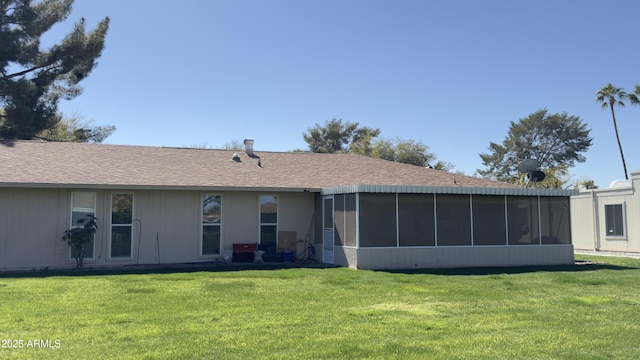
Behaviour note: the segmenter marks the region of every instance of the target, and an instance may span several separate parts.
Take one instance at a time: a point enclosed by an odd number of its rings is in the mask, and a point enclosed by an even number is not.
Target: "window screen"
[[[473,220],[473,241],[474,245],[506,245],[505,196],[488,196],[474,195],[472,198]]]
[[[334,195],[334,211],[335,229],[334,242],[336,246],[344,246],[345,231],[344,210],[344,195]]]
[[[569,197],[540,197],[540,219],[542,234],[542,244],[570,244],[571,242],[569,203]]]
[[[345,237],[344,242],[346,246],[356,246],[356,194],[346,194],[345,197]]]
[[[398,201],[399,242],[400,246],[435,246],[434,194],[398,194]]]
[[[359,196],[359,213],[360,247],[393,247],[397,246],[396,216],[396,198],[395,194],[379,194],[361,193]]]
[[[436,195],[436,202],[437,236],[437,246],[460,246],[471,245],[470,195]]]
[[[509,245],[526,245],[539,244],[539,238],[538,233],[539,229],[538,214],[538,204],[537,197],[515,196],[507,196],[508,242]]]

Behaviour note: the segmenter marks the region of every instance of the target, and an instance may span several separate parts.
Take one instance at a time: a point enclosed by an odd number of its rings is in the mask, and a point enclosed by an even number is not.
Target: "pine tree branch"
[[[27,74],[36,70],[42,69],[46,67],[52,65],[50,64],[44,64],[46,65],[37,66],[15,73],[9,74],[2,77],[4,79],[13,79],[11,78],[22,76]]]

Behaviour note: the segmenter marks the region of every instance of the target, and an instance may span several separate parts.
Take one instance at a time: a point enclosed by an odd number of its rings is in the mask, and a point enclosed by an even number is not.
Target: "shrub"
[[[78,219],[77,222],[80,227],[75,227],[65,231],[61,241],[66,241],[71,248],[75,252],[76,268],[82,268],[83,264],[85,245],[91,242],[98,227],[95,215],[87,215],[87,219]]]

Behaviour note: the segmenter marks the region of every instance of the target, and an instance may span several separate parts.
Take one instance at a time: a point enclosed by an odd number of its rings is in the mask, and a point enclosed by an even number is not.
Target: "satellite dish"
[[[524,173],[528,174],[537,169],[539,165],[538,160],[534,159],[527,159],[517,164],[517,169],[520,173]]]
[[[528,179],[531,181],[535,182],[539,182],[544,180],[546,176],[545,173],[539,170],[534,170],[527,174]]]
[[[538,170],[539,164],[538,160],[534,159],[527,159],[517,164],[517,170],[521,173],[525,173],[530,182],[536,183],[544,180],[546,176],[544,172]]]

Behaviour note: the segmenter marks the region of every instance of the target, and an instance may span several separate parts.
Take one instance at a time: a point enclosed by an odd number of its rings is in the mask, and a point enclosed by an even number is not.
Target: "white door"
[[[323,263],[334,264],[334,220],[333,216],[334,212],[334,202],[333,196],[324,196],[323,199],[323,259]]]

